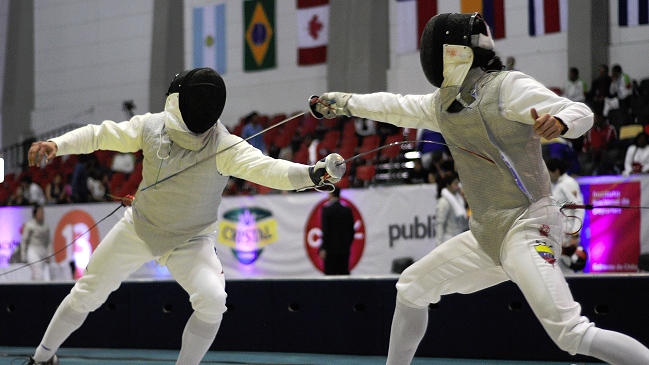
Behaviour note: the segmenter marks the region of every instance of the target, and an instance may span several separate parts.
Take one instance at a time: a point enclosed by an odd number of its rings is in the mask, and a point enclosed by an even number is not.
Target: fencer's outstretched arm
[[[585,104],[571,101],[556,94],[531,77],[523,73],[514,71],[509,73],[503,81],[499,103],[500,113],[510,121],[533,125],[537,134],[550,139],[560,135],[569,138],[576,138],[582,135],[593,126],[593,113]],[[424,95],[402,95],[383,92],[368,94],[353,94],[337,92],[329,92],[319,96],[317,104],[310,104],[314,116],[319,113],[326,118],[332,118],[339,115],[356,116],[389,123],[400,127],[413,128],[424,128],[439,132],[435,99],[440,91]]]
[[[217,154],[216,159],[217,168],[222,175],[233,176],[275,189],[282,190],[295,190],[320,184],[325,166],[319,162],[314,166],[310,166],[265,156],[261,151],[246,142],[240,143],[241,137],[230,135],[221,140],[216,152],[225,151]],[[339,179],[328,178],[327,182],[336,183]]]
[[[334,103],[333,109],[322,105],[319,109],[328,119],[339,115],[344,115],[360,117],[389,123],[400,127],[411,128],[423,128],[435,131],[439,131],[436,114],[434,110],[434,99],[437,92],[424,95],[402,95],[383,92],[368,94],[351,94],[335,92],[329,92],[319,97],[321,103],[328,104]]]
[[[123,152],[135,152],[141,149],[142,135],[142,126],[145,120],[149,117],[149,113],[142,115],[134,116],[131,120],[118,123],[113,121],[107,120],[99,125],[91,124],[87,125],[46,141],[35,142],[30,148],[28,155],[29,166],[38,165],[44,156],[47,164],[55,157],[59,156],[73,154],[84,154],[91,153],[97,150],[109,150]]]

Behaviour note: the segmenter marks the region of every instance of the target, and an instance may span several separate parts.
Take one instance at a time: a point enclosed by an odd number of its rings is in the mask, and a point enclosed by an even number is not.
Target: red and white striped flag
[[[298,50],[298,65],[311,65],[325,63],[326,59],[329,28],[329,7],[328,0],[297,0]]]
[[[567,28],[568,19],[567,14],[568,0],[529,0],[529,36],[538,36],[549,33],[564,32]]]
[[[437,0],[397,0],[396,16],[397,26],[397,53],[401,54],[415,52],[419,49],[419,44],[421,35],[426,24],[433,16],[437,14]]]

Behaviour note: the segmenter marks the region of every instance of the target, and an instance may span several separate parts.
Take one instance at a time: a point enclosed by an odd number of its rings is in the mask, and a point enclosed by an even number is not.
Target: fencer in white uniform
[[[540,136],[549,140],[560,135],[573,139],[586,132],[593,124],[593,113],[584,105],[558,96],[531,77],[517,71],[502,71],[502,64],[496,56],[488,27],[478,13],[470,14],[438,14],[428,22],[421,37],[420,57],[424,73],[429,81],[439,89],[428,95],[398,95],[389,93],[357,94],[330,92],[310,99],[310,107],[316,117],[355,116],[389,123],[399,126],[440,131],[449,145],[471,210],[470,231],[460,234],[436,248],[403,272],[397,284],[397,301],[392,325],[387,365],[409,365],[427,328],[429,303],[437,303],[444,294],[475,292],[508,280],[517,284],[541,324],[558,347],[570,353],[589,355],[613,364],[628,365],[649,364],[649,350],[639,342],[623,334],[598,328],[581,314],[581,307],[573,298],[564,277],[555,260],[561,249],[563,226],[559,207],[551,197],[550,179],[541,154]]]
[[[34,205],[32,212],[32,219],[25,223],[21,237],[20,248],[23,261],[31,263],[30,267],[32,274],[31,279],[35,281],[40,281],[45,280],[44,271],[47,267],[45,262],[46,258],[52,254],[53,250],[49,226],[44,223],[44,208],[40,205]]]
[[[581,232],[585,215],[585,209],[573,209],[563,208],[561,211],[564,216],[563,222],[562,249],[560,257],[560,267],[565,274],[573,274],[584,269],[586,262],[587,255],[580,243]],[[572,177],[566,173],[566,163],[556,158],[550,158],[546,162],[551,182],[553,198],[559,203],[569,203],[579,205],[584,204],[583,196],[578,182]]]
[[[179,73],[171,83],[163,112],[136,116],[124,122],[105,121],[99,125],[88,125],[47,141],[33,143],[28,156],[30,165],[38,165],[44,155],[48,163],[55,156],[86,153],[101,149],[123,152],[143,151],[142,181],[131,207],[126,210],[123,217],[106,235],[92,255],[84,273],[56,311],[36,352],[29,360],[29,364],[57,364],[56,351],[69,335],[82,325],[88,313],[97,309],[128,276],[148,261],[157,260],[168,268],[172,276],[188,293],[194,311],[187,323],[182,336],[182,347],[177,361],[178,365],[198,364],[214,340],[226,308],[225,280],[221,264],[215,252],[218,207],[229,176],[234,176],[276,189],[291,190],[338,181],[325,174],[324,160],[309,166],[271,158],[238,137],[229,133],[219,120],[227,97],[225,83],[219,74],[208,68],[200,68]],[[177,173],[172,179],[161,180]]]

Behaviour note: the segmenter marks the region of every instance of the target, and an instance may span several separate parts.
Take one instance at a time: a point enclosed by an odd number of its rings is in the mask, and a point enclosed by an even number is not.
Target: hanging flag
[[[298,41],[298,65],[312,65],[326,62],[326,57],[329,28],[329,9],[328,0],[297,0],[297,23],[298,27],[297,31]]]
[[[493,39],[500,39],[505,38],[505,23],[504,0],[461,0],[460,8],[462,13],[468,13],[479,12],[490,28]]]
[[[193,68],[205,67],[209,67],[224,75],[226,71],[226,48],[225,3],[211,6],[197,7],[193,9]]]
[[[529,0],[529,36],[537,36],[550,33],[562,32],[566,30],[568,21],[567,15],[568,0]]]
[[[397,32],[397,53],[401,54],[415,52],[419,49],[419,44],[421,35],[426,24],[433,16],[437,14],[437,0],[397,0],[396,12]]]
[[[649,0],[618,0],[618,26],[632,26],[645,25],[649,24]]]
[[[245,0],[243,4],[244,8],[244,71],[254,71],[272,68],[276,67],[275,24],[275,0]]]

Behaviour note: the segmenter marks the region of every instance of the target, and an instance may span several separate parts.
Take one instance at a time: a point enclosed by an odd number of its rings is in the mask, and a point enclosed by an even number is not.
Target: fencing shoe
[[[48,361],[42,362],[38,362],[33,359],[34,358],[30,356],[30,358],[26,365],[59,365],[58,357],[55,355],[53,355]]]

